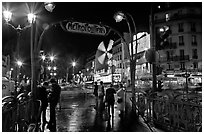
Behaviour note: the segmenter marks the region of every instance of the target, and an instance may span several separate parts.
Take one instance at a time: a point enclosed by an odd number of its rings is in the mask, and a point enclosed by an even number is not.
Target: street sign
[[[96,24],[84,23],[75,21],[71,21],[67,20],[66,21],[60,22],[61,26],[64,31],[79,33],[89,34],[96,35],[100,35],[105,36],[106,32],[106,28],[103,26],[101,26]]]

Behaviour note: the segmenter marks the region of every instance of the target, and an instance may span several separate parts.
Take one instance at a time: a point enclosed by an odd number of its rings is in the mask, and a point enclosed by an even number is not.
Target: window
[[[198,68],[198,63],[196,62],[193,63],[193,68]]]
[[[169,37],[168,40],[169,44],[172,44],[172,37]]]
[[[195,23],[192,22],[191,25],[191,30],[192,32],[196,32],[196,28]]]
[[[180,60],[184,60],[184,50],[182,48],[180,51]]]
[[[169,21],[170,17],[168,13],[165,14],[166,21]]]
[[[184,45],[184,40],[183,36],[179,36],[179,45]]]
[[[171,69],[171,64],[168,64],[168,69],[171,70],[172,68]]]
[[[186,63],[182,62],[180,64],[180,69],[183,70],[185,69],[185,64]]]
[[[192,57],[193,59],[197,59],[198,57],[197,53],[197,49],[192,49]]]
[[[178,32],[183,32],[184,31],[183,27],[183,23],[179,23],[178,26]]]
[[[197,45],[196,36],[197,35],[192,35],[192,45]]]

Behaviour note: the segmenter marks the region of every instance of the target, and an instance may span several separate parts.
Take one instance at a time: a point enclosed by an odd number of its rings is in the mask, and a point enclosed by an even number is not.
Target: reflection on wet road
[[[58,110],[57,115],[57,131],[62,132],[82,132],[90,131],[94,125],[94,123],[96,111],[94,108],[95,102],[95,97],[90,94],[86,94],[78,92],[72,92],[66,91],[68,92],[62,92],[62,97],[61,110]]]

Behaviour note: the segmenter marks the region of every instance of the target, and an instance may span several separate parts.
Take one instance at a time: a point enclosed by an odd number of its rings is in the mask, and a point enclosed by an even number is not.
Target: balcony
[[[188,61],[189,59],[189,55],[184,55],[180,56],[173,56],[173,61]]]
[[[160,57],[159,61],[162,62],[182,62],[189,61],[189,55],[184,55],[182,56],[176,56],[164,57]]]
[[[172,49],[176,49],[177,47],[177,43],[176,42],[172,43],[169,43],[168,41],[164,41],[166,42],[163,42],[162,47],[163,50]]]
[[[184,29],[179,29],[178,32],[184,32]]]
[[[172,21],[186,19],[201,19],[202,17],[202,15],[200,14],[182,14],[180,15],[176,14],[172,14],[169,19],[168,21]],[[166,22],[166,18],[161,18],[163,19],[155,19],[155,21],[153,22],[158,23],[165,23]]]
[[[184,42],[180,42],[179,45],[180,46],[184,46]]]
[[[199,56],[196,55],[192,56],[192,59],[198,59],[198,57]]]
[[[192,42],[192,46],[197,46],[197,42]]]

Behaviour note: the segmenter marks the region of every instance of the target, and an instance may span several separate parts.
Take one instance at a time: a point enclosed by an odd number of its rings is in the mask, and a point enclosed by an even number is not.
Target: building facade
[[[183,7],[181,8],[173,9],[160,12],[154,14],[154,25],[155,31],[157,36],[159,36],[159,29],[162,27],[167,26],[170,30],[170,34],[168,38],[167,37],[167,41],[161,49],[157,48],[160,56],[159,63],[163,70],[163,72],[180,72],[186,70],[197,71],[201,71],[202,65],[202,13],[201,8],[191,7]],[[157,47],[160,47],[158,43],[159,42],[155,42]]]

